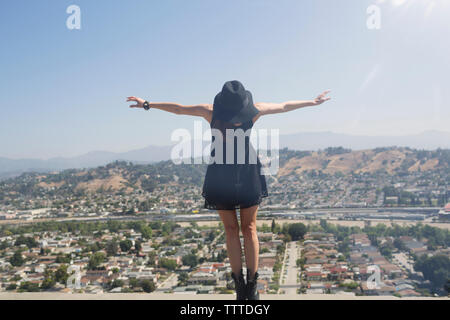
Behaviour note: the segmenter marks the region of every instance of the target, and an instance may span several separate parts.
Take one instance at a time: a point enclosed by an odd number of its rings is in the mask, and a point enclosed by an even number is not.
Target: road
[[[220,237],[224,234],[225,231],[221,231],[213,240],[210,244],[210,248],[211,247],[213,251],[215,246],[215,245]],[[212,255],[211,251],[209,252],[205,252],[205,249],[202,250],[205,257],[209,259],[213,256]]]
[[[413,273],[415,272],[414,269],[412,262],[411,264],[411,260],[404,252],[400,252],[402,253],[393,254],[394,262],[398,265],[410,272]]]
[[[174,273],[172,273],[164,282],[160,283],[156,290],[154,291],[158,292],[162,292],[167,291],[172,289],[177,285],[178,281],[178,275]]]
[[[296,241],[292,241],[287,244],[287,247],[285,253],[285,259],[284,259],[280,277],[280,289],[284,291],[287,295],[293,295],[297,294],[297,290],[300,286],[300,284],[297,280],[299,275],[299,270],[296,264],[297,259],[300,257],[300,247]]]

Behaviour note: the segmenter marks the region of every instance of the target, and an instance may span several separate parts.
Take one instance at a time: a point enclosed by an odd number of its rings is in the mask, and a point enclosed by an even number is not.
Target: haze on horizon
[[[289,100],[311,99],[323,90],[331,89],[332,100],[325,105],[262,118],[254,128],[280,128],[280,134],[329,131],[355,135],[396,136],[417,134],[427,130],[449,131],[450,109],[446,103],[449,99],[450,43],[446,40],[450,34],[450,2],[443,0],[362,0],[348,5],[333,0],[303,3],[295,0],[246,2],[234,0],[225,3],[199,0],[162,2],[136,1],[132,3],[102,0],[96,1],[79,0],[76,4],[81,8],[81,30],[68,30],[66,26],[67,8],[72,1],[34,2],[20,0],[2,4],[0,12],[0,34],[6,46],[0,53],[0,136],[0,157],[19,158],[43,158],[76,156],[94,150],[122,152],[152,145],[169,145],[171,132],[178,128],[193,129],[193,118],[172,115],[158,110],[129,110],[125,96],[134,95],[153,101],[167,101],[185,104],[210,103],[225,81],[238,78],[253,94],[255,101],[279,102]],[[370,30],[366,27],[367,9],[373,3],[381,8],[381,30]]]

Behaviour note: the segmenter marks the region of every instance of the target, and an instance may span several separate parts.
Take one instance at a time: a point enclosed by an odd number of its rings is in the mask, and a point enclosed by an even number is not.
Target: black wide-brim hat
[[[222,91],[217,94],[214,100],[213,111],[213,118],[214,118],[233,123],[244,123],[251,120],[257,115],[259,111],[254,105],[251,92],[245,89],[242,83],[236,80],[225,82]]]

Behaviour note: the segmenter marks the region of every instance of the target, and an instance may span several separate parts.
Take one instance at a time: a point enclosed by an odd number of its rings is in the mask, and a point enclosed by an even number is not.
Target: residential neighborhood
[[[91,223],[66,222],[38,224],[33,227],[2,227],[0,241],[0,292],[15,292],[104,293],[133,293],[212,294],[233,293],[233,282],[230,276],[231,269],[228,260],[223,229],[217,224],[199,226],[195,221],[183,226],[172,222],[158,222],[148,223],[141,221],[123,222]],[[306,226],[302,223],[278,224],[273,220],[257,228],[260,245],[258,292],[266,294],[346,294],[350,296],[372,295],[406,297],[446,295],[445,283],[440,286],[435,279],[428,279],[418,261],[422,259],[444,258],[443,262],[448,263],[450,255],[448,244],[450,236],[448,231],[427,226],[411,227],[368,226],[363,229],[339,227],[323,220],[318,224]],[[429,234],[420,239],[400,233]]]

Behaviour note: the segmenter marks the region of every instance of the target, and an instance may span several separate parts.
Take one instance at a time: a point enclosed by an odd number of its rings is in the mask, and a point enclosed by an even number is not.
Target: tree
[[[386,257],[390,259],[392,256],[392,252],[394,248],[392,244],[389,242],[382,244],[379,249],[381,254]]]
[[[0,245],[0,250],[3,250],[9,247],[8,244],[9,243],[5,240],[1,242]]]
[[[372,246],[374,246],[378,247],[379,243],[378,238],[377,240],[377,235],[374,233],[367,233],[367,234]]]
[[[115,220],[108,220],[107,222],[107,226],[110,232],[115,233],[117,233],[119,231],[120,227],[120,222]]]
[[[260,249],[260,254],[262,254],[270,252],[269,248],[265,247],[261,248]]]
[[[115,256],[117,254],[119,246],[115,240],[110,240],[112,241],[108,241],[107,245],[106,243],[106,249],[105,247],[108,256]]]
[[[145,226],[141,228],[141,233],[143,238],[146,239],[151,239],[152,235],[152,228],[148,226]]]
[[[160,221],[154,221],[149,223],[149,227],[153,230],[160,230],[162,227],[162,222]]]
[[[303,270],[304,268],[304,266],[306,262],[306,258],[303,257],[296,260],[296,266],[299,267]]]
[[[46,270],[46,274],[44,279],[41,284],[41,289],[46,290],[51,289],[56,283],[55,277],[53,272],[49,271],[48,273]]]
[[[67,273],[68,265],[66,265],[62,264],[64,265],[59,266],[57,270],[55,272],[55,281],[56,281],[62,284],[66,284],[69,274]]]
[[[338,248],[337,248],[339,252],[345,255],[347,255],[349,253],[350,249],[350,240],[348,238],[344,238],[341,242],[338,243]]]
[[[26,281],[21,283],[19,288],[18,291],[21,292],[36,292],[40,291],[39,285],[36,283],[28,282],[30,281]]]
[[[306,226],[302,223],[292,223],[294,224],[290,224],[287,230],[288,233],[291,237],[292,241],[296,241],[302,239],[303,239],[304,235],[306,234],[307,230]]]
[[[189,254],[182,257],[182,261],[184,265],[189,266],[192,268],[193,268],[198,265],[198,260],[197,255],[193,254]]]
[[[272,219],[271,228],[271,232],[274,233],[275,232],[276,224],[274,219]]]
[[[17,284],[13,283],[10,283],[5,289],[5,290],[10,291],[15,290],[17,288]]]
[[[135,278],[130,278],[129,281],[129,285],[131,288],[135,288],[139,286],[139,283],[137,279]]]
[[[165,268],[171,271],[173,271],[176,269],[177,265],[176,261],[172,259],[165,258],[161,258],[159,261],[159,266],[163,268]]]
[[[71,258],[70,255],[70,254],[65,255],[61,254],[58,254],[55,261],[57,262],[55,263],[70,263]]]
[[[120,242],[120,248],[122,252],[126,252],[130,251],[131,247],[132,249],[133,244],[131,240],[127,239]]]
[[[223,262],[227,257],[227,251],[225,250],[221,250],[217,256],[216,260],[219,262]]]
[[[135,249],[138,254],[141,250],[142,248],[141,242],[139,241],[135,241]]]
[[[145,280],[141,280],[140,285],[142,288],[144,292],[149,293],[153,292],[155,289],[156,288],[154,282],[149,280],[150,279],[143,279]]]
[[[16,251],[12,257],[10,258],[9,262],[10,262],[12,266],[16,267],[21,266],[23,265],[25,261],[20,251]]]
[[[110,289],[113,289],[119,287],[123,287],[124,285],[124,281],[119,279],[115,279],[115,280],[111,282],[110,287]]]
[[[93,270],[97,269],[102,263],[106,261],[106,255],[102,252],[97,252],[90,256],[88,265],[88,269]]]
[[[328,224],[326,220],[324,219],[320,219],[320,225],[326,233],[328,230]]]
[[[148,200],[147,200],[140,202],[138,206],[138,210],[141,212],[146,212],[150,211],[152,207],[152,203]]]
[[[213,231],[211,231],[208,235],[206,239],[206,241],[211,242],[214,240],[215,236],[215,232]]]
[[[407,249],[407,248],[403,241],[399,238],[395,238],[394,242],[393,243],[394,247],[398,249],[400,251],[406,251]]]
[[[434,288],[442,290],[447,283],[450,278],[450,258],[445,255],[437,255],[430,257],[425,256],[427,255],[421,255],[415,263],[414,265],[414,269],[423,273],[425,279],[429,280],[432,284]]]
[[[181,272],[178,277],[178,286],[185,286],[187,283],[188,277],[189,277],[187,272]]]
[[[156,262],[156,252],[152,251],[150,252],[149,252],[148,256],[148,260],[147,265],[151,266],[155,266]]]
[[[18,237],[15,243],[15,246],[19,246],[23,244],[27,246],[27,247],[31,249],[31,248],[38,247],[39,245],[35,239],[31,237],[25,237],[22,235]]]

